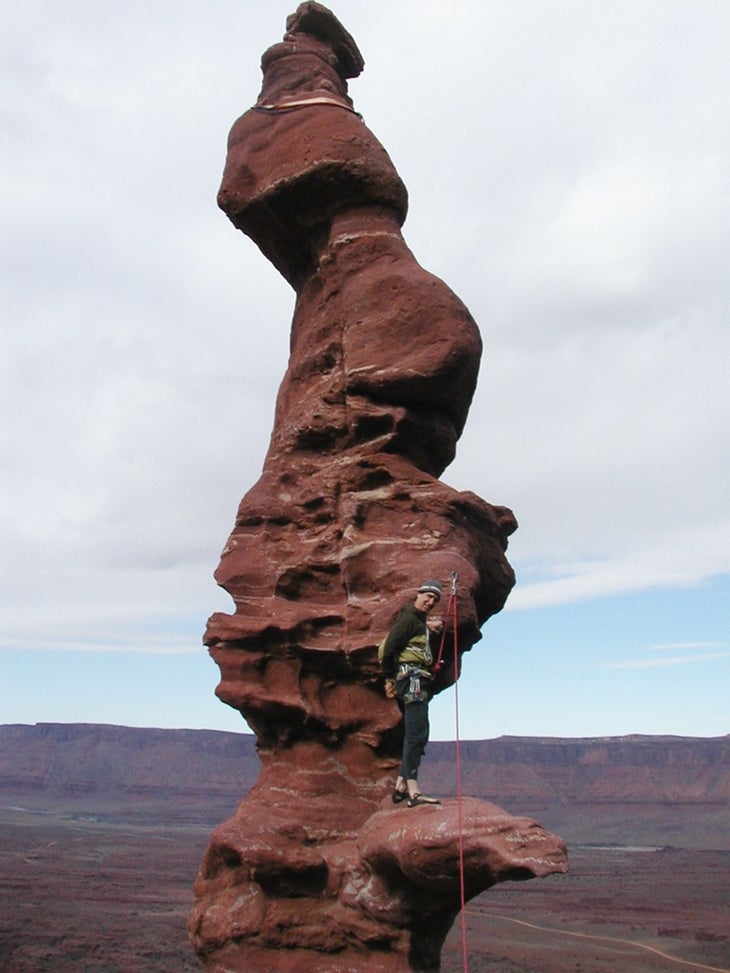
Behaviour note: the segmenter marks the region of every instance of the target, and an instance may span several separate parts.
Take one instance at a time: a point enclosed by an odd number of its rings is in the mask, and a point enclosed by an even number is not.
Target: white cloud
[[[508,603],[515,609],[654,587],[689,585],[730,570],[728,333],[730,225],[727,35],[730,9],[713,3],[580,4],[458,3],[449,15],[426,3],[345,2],[336,11],[363,49],[367,70],[351,87],[357,106],[398,165],[412,196],[405,236],[422,265],[442,276],[469,305],[485,335],[485,357],[472,413],[448,482],[515,509],[521,526],[509,549],[521,581]],[[63,644],[85,620],[93,640],[130,617],[145,619],[152,648],[152,618],[199,617],[230,604],[211,579],[241,494],[257,479],[270,433],[275,393],[286,364],[293,294],[251,243],[233,230],[214,205],[228,127],[258,94],[261,51],[279,38],[294,3],[187,5],[185,16],[171,3],[95,7],[35,1],[6,13],[2,115],[4,356],[0,366],[3,525],[0,538],[5,638],[15,644],[32,625],[40,643]],[[139,646],[132,627],[123,638]]]
[[[657,652],[678,651],[702,651],[710,649],[726,648],[726,643],[710,641],[699,641],[697,642],[689,642],[667,643],[656,645],[643,647],[641,651]]]
[[[691,665],[730,658],[730,652],[716,652],[712,653],[693,654],[682,656],[668,656],[661,658],[652,658],[613,662],[603,664],[597,663],[594,668],[617,669],[649,669]]]
[[[565,671],[594,670],[628,670],[661,669],[704,664],[710,662],[730,659],[730,651],[726,642],[706,640],[704,641],[668,643],[640,646],[634,650],[636,657],[628,660],[614,659],[606,661],[596,658],[584,663],[561,664],[560,668]]]

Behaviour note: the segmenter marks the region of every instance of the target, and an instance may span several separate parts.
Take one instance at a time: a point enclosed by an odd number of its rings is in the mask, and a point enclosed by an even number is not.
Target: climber
[[[414,601],[405,606],[396,618],[383,644],[381,665],[385,680],[386,696],[396,698],[403,712],[404,722],[404,735],[402,761],[392,796],[394,804],[407,800],[408,808],[424,804],[440,804],[438,799],[420,793],[418,787],[418,771],[429,737],[429,719],[428,714],[433,658],[429,642],[431,633],[439,633],[443,627],[442,619],[427,619],[428,614],[440,600],[443,586],[436,580],[428,580],[418,588]]]

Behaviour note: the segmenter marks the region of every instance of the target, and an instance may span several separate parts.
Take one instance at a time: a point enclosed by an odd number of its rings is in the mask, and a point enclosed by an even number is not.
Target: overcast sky
[[[520,525],[508,552],[519,580],[504,612],[485,626],[484,639],[466,659],[460,694],[461,736],[669,733],[710,736],[729,733],[730,604],[730,260],[730,5],[724,0],[552,0],[452,0],[448,7],[425,0],[344,0],[331,6],[364,53],[366,71],[349,85],[356,107],[390,154],[411,194],[405,238],[420,263],[446,281],[471,308],[486,347],[475,402],[447,482],[514,509]],[[293,291],[215,206],[229,127],[259,94],[261,52],[280,39],[295,2],[230,0],[132,2],[12,0],[0,16],[0,174],[2,178],[1,535],[0,722],[95,722],[246,730],[241,718],[213,697],[218,671],[200,644],[206,617],[232,604],[211,578],[242,495],[258,479],[271,428],[275,395],[286,366]],[[434,737],[453,734],[453,694],[433,705]]]

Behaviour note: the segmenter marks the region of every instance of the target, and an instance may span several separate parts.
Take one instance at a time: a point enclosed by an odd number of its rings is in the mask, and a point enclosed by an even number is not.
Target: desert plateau
[[[475,791],[485,795],[497,779],[502,783],[490,796],[514,813],[525,813],[559,832],[569,844],[569,874],[499,885],[468,902],[465,916],[467,967],[472,973],[644,973],[652,971],[730,971],[730,810],[719,794],[730,776],[730,740],[644,737],[600,740],[549,740],[506,738],[465,743],[465,779]],[[6,973],[180,973],[200,968],[187,936],[186,920],[193,901],[192,886],[213,825],[234,809],[257,773],[253,736],[242,734],[49,724],[0,727],[0,970]],[[464,970],[463,925],[457,918],[443,950],[442,973]],[[433,742],[429,755],[430,786],[447,783],[454,745]],[[609,776],[623,781],[620,801],[583,801]],[[659,800],[662,789],[672,792],[673,800]],[[546,799],[548,782],[555,797]]]

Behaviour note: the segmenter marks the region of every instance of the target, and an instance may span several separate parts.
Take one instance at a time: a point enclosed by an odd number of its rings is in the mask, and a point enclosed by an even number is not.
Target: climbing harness
[[[426,702],[429,697],[430,676],[422,670],[419,665],[410,663],[400,665],[396,675],[397,694],[402,701],[407,704],[415,702]]]
[[[446,638],[446,622],[450,619],[452,624],[453,638],[454,687],[455,703],[455,764],[456,768],[459,856],[462,956],[464,973],[467,973],[468,967],[465,895],[464,845],[462,803],[462,776],[460,746],[458,684],[459,678],[458,633],[457,600],[456,593],[458,573],[452,570],[450,592],[446,610],[441,641],[434,671],[438,671],[442,665]]]

